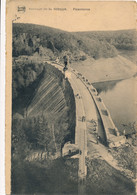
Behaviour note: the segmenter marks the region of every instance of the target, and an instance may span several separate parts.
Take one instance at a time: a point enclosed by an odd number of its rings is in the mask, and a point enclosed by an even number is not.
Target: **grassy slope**
[[[94,60],[90,58],[82,62],[73,63],[75,62],[73,62],[71,66],[76,69],[80,72],[87,78],[88,78],[90,82],[99,82],[103,81],[116,80],[128,78],[135,74],[136,72],[136,65],[127,59],[121,56],[116,56],[118,57],[103,59],[105,58],[102,58],[98,60]]]

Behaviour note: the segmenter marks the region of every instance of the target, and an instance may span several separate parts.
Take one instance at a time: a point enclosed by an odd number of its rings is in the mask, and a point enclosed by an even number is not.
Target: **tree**
[[[40,115],[42,116],[39,116],[38,125],[39,129],[38,134],[37,142],[40,147],[43,151],[43,152],[46,151],[48,156],[49,156],[49,150],[52,150],[53,149],[53,145],[51,149],[49,146],[49,145],[52,140],[52,136],[49,128],[48,125],[46,118],[45,119],[44,115]]]

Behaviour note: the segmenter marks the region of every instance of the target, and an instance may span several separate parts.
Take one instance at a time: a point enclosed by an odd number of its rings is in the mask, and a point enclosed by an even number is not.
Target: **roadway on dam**
[[[99,121],[98,120],[97,110],[91,95],[87,89],[87,88],[83,82],[78,78],[77,74],[70,70],[67,71],[68,79],[72,87],[74,93],[76,105],[76,120],[75,139],[75,144],[77,144],[81,152],[80,156],[79,157],[79,170],[78,174],[80,178],[85,178],[87,174],[87,169],[85,161],[85,157],[87,156],[87,144],[89,139],[95,142],[96,142],[96,137],[89,133],[91,132],[88,132],[92,129],[90,128],[91,124],[91,120]],[[57,68],[61,71],[63,70],[63,67],[53,63],[50,64],[54,66]],[[85,117],[85,120],[82,120],[82,117]]]
[[[126,171],[126,177],[131,178],[132,173],[128,170],[123,170],[123,168],[118,166],[118,161],[112,157],[109,152],[107,147],[106,147],[99,142],[98,141],[98,134],[106,143],[108,138],[112,137],[115,141],[115,139],[121,139],[122,136],[115,136],[108,131],[109,128],[114,129],[115,127],[108,110],[106,108],[102,100],[101,101],[101,102],[96,99],[101,98],[98,96],[96,91],[91,91],[96,89],[91,85],[88,85],[82,78],[82,76],[79,76],[78,72],[70,68],[69,69],[65,74],[69,81],[72,87],[74,93],[76,105],[76,117],[75,140],[75,144],[79,144],[78,145],[81,151],[81,155],[79,155],[79,170],[78,172],[79,178],[83,179],[86,177],[87,173],[86,160],[86,156],[87,156],[92,159],[93,158],[100,158],[105,161],[111,166],[115,169],[121,171],[121,172]],[[60,65],[55,63],[50,62],[50,64],[54,66],[58,69],[63,72],[63,66]],[[96,130],[94,131],[92,120],[97,122],[96,123]],[[108,116],[106,116],[102,113],[102,109],[104,112],[104,108],[108,112]],[[80,189],[80,194],[82,194],[83,189],[81,184],[79,187]],[[85,121],[82,122],[82,116],[85,116]],[[116,132],[117,133],[118,129]]]

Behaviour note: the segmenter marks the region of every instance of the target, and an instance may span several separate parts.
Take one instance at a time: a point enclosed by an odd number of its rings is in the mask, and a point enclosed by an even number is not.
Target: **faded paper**
[[[134,152],[136,147],[135,139],[136,105],[136,20],[136,3],[121,1],[117,2],[101,1],[88,2],[84,1],[22,1],[11,0],[7,1],[6,14],[6,124],[6,194],[10,194],[12,189],[12,194],[37,194],[41,193],[45,194],[49,193],[54,194],[118,194],[126,193],[131,194],[135,193],[135,184],[136,178],[135,173]],[[30,63],[35,64],[51,64],[64,75],[62,83],[56,86],[62,91],[54,100],[54,105],[58,101],[58,97],[62,95],[69,111],[57,110],[58,117],[63,112],[67,114],[67,121],[61,121],[61,117],[55,120],[55,114],[53,109],[47,110],[48,102],[44,110],[39,102],[41,97],[37,96],[47,89],[41,89],[43,80],[39,80],[40,84],[36,86],[32,84],[38,77],[38,68],[31,68]],[[26,175],[27,167],[32,178],[37,176],[33,172],[35,166],[47,171],[48,167],[44,167],[47,162],[47,157],[52,162],[52,158],[56,159],[65,158],[62,154],[58,155],[63,150],[68,142],[77,154],[69,156],[69,160],[74,155],[74,162],[65,160],[65,165],[55,163],[52,168],[55,166],[64,166],[65,175],[70,167],[74,169],[70,171],[69,179],[64,176],[59,177],[60,182],[58,182],[57,175],[62,167],[55,169],[55,182],[52,177],[46,181],[50,183],[50,189],[44,188],[44,182],[41,175],[37,171],[38,182],[42,181],[41,190],[37,186],[37,178],[31,184],[31,179]],[[31,135],[26,132],[36,128],[33,126],[40,123],[50,131],[43,140],[42,136],[38,139],[36,138],[44,133],[40,126],[38,126],[39,134],[35,137],[38,146],[35,146],[35,140],[31,141]],[[27,165],[26,172],[17,172],[19,166],[26,167],[19,158],[21,152],[24,146],[25,155],[23,159]],[[68,88],[65,88],[67,81],[73,90],[69,93],[73,100],[66,97]],[[120,153],[117,156],[116,151],[120,151],[122,153],[128,153],[130,161],[123,155],[120,161]],[[23,142],[18,141],[22,134],[18,129],[24,129],[25,137]],[[30,70],[22,69],[19,73],[17,66],[27,66],[24,64],[28,64]],[[34,154],[48,156],[39,161],[38,157],[33,159]],[[12,178],[11,175],[11,162],[12,158],[16,162],[16,166],[13,165]],[[114,189],[118,187],[117,176],[120,180],[119,182],[121,190],[115,192]],[[110,99],[115,100],[116,108],[110,106]],[[47,154],[48,150],[52,150],[54,144],[54,155]],[[55,73],[51,74],[48,72],[46,76],[50,75],[53,80],[56,78]],[[48,97],[44,96],[46,103],[47,99],[52,101],[52,93]],[[33,98],[29,92],[31,84],[33,88],[32,93],[34,93]],[[124,96],[126,87],[129,88],[127,98]],[[33,24],[38,25],[46,26],[49,28],[44,28],[33,26]],[[30,29],[27,31],[21,32],[22,27],[19,25],[24,25],[24,29]],[[116,92],[104,94],[108,91],[114,90],[115,87]],[[48,149],[43,149],[43,143],[47,144]],[[74,118],[70,117],[72,109],[74,113]],[[122,110],[120,119],[116,115]],[[37,123],[29,122],[34,119],[39,121]],[[70,180],[70,184],[65,188],[66,182]],[[99,168],[104,166],[105,173]],[[38,108],[34,109],[34,104],[38,104]],[[102,183],[108,179],[108,185]],[[58,73],[57,84],[59,81],[60,73]],[[73,122],[72,133],[70,129],[71,124]],[[47,142],[45,141],[51,132],[50,137]],[[25,150],[25,141],[26,141],[28,148]],[[15,134],[13,137],[12,128],[14,128]],[[63,127],[68,134],[63,133]],[[63,145],[59,146],[59,139]],[[67,165],[68,161],[74,165]],[[56,131],[58,121],[59,129]],[[120,80],[121,86],[117,87]],[[71,138],[66,138],[71,133]],[[27,95],[29,99],[24,101]],[[71,108],[75,101],[75,107]],[[38,120],[38,116],[44,118]],[[98,103],[103,100],[105,103]],[[130,156],[130,149],[133,153]],[[123,97],[118,95],[123,93]],[[125,101],[125,106],[121,103]],[[14,121],[18,121],[18,126]],[[44,80],[45,84],[49,82]],[[28,92],[25,91],[28,86]],[[21,90],[24,90],[25,96]],[[32,25],[31,29],[28,25]],[[131,79],[128,83],[127,79]],[[100,173],[96,169],[100,169]]]

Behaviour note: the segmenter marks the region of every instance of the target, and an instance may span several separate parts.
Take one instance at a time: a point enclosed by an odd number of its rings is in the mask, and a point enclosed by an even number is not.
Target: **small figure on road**
[[[78,98],[79,94],[77,94],[74,96]]]
[[[82,116],[82,122],[85,122],[85,118],[86,120],[85,116]]]
[[[81,99],[81,96],[78,94],[76,94],[75,97],[78,97],[76,98]]]
[[[97,145],[99,142],[100,138],[101,137],[97,135]]]

